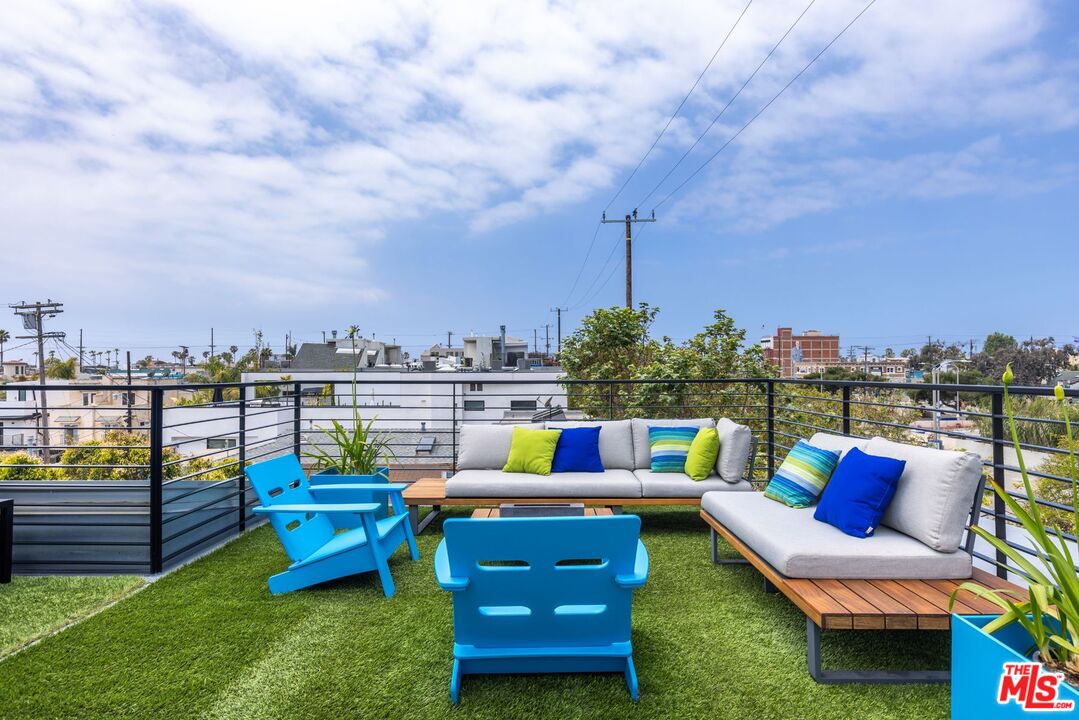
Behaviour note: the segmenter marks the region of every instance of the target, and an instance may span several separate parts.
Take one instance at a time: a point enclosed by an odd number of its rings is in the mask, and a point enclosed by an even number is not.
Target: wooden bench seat
[[[1001,612],[996,605],[967,591],[961,591],[953,608],[949,611],[950,595],[964,580],[916,579],[883,580],[877,579],[806,579],[784,577],[705,510],[699,513],[711,529],[712,559],[715,564],[749,563],[763,575],[766,591],[782,593],[807,616],[807,656],[810,674],[819,683],[915,683],[946,682],[951,679],[949,671],[860,671],[822,670],[820,655],[820,634],[822,630],[950,630],[951,613],[966,615],[995,615]],[[1021,588],[980,569],[974,569],[971,580],[985,587],[1009,589],[1023,593]],[[720,536],[741,555],[738,559],[719,558],[717,542]]]

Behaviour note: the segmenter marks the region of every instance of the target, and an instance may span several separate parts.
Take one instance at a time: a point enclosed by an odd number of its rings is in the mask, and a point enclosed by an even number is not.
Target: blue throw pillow
[[[905,461],[892,458],[866,454],[857,448],[852,448],[843,456],[821,496],[814,514],[815,519],[832,525],[849,535],[862,538],[871,536],[894,497],[899,480],[905,468]]]
[[[599,452],[599,435],[601,427],[591,427],[563,428],[556,447],[551,469],[551,473],[570,472],[605,472]]]

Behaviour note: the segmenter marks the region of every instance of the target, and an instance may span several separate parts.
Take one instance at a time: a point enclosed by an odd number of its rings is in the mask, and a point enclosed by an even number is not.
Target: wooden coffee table
[[[475,519],[492,518],[500,518],[500,508],[495,508],[479,508],[473,511],[471,518]],[[589,507],[584,509],[584,516],[588,517],[593,516],[610,516],[614,514],[610,507]]]

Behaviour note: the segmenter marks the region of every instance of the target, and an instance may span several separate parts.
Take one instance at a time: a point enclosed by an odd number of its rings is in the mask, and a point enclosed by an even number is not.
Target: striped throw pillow
[[[802,508],[810,506],[822,492],[838,462],[841,453],[816,447],[800,439],[790,451],[764,491],[765,496],[795,508]]]
[[[651,454],[651,471],[656,472],[684,473],[687,455],[694,439],[699,431],[699,427],[691,427],[649,426],[649,439]]]

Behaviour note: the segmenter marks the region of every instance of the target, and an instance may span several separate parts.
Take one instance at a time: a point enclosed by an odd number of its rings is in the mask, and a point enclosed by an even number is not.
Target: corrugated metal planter
[[[1055,717],[1079,718],[1079,690],[1065,682],[1057,683],[1055,693],[1035,685],[1028,687],[1026,678],[1014,678],[1010,683],[1010,698],[1004,702],[999,702],[1006,663],[1030,663],[1030,659],[1025,653],[1031,644],[1031,638],[1019,624],[1012,624],[991,635],[981,629],[996,616],[966,616],[952,615],[952,660],[951,717],[985,720],[1038,717],[1050,718]],[[1060,707],[1056,709],[1032,707],[1024,708],[1024,699],[1033,704],[1063,704],[1071,701],[1071,709]],[[1039,674],[1048,672],[1039,664],[1036,669]],[[1049,696],[1055,694],[1055,700],[1049,700]]]

